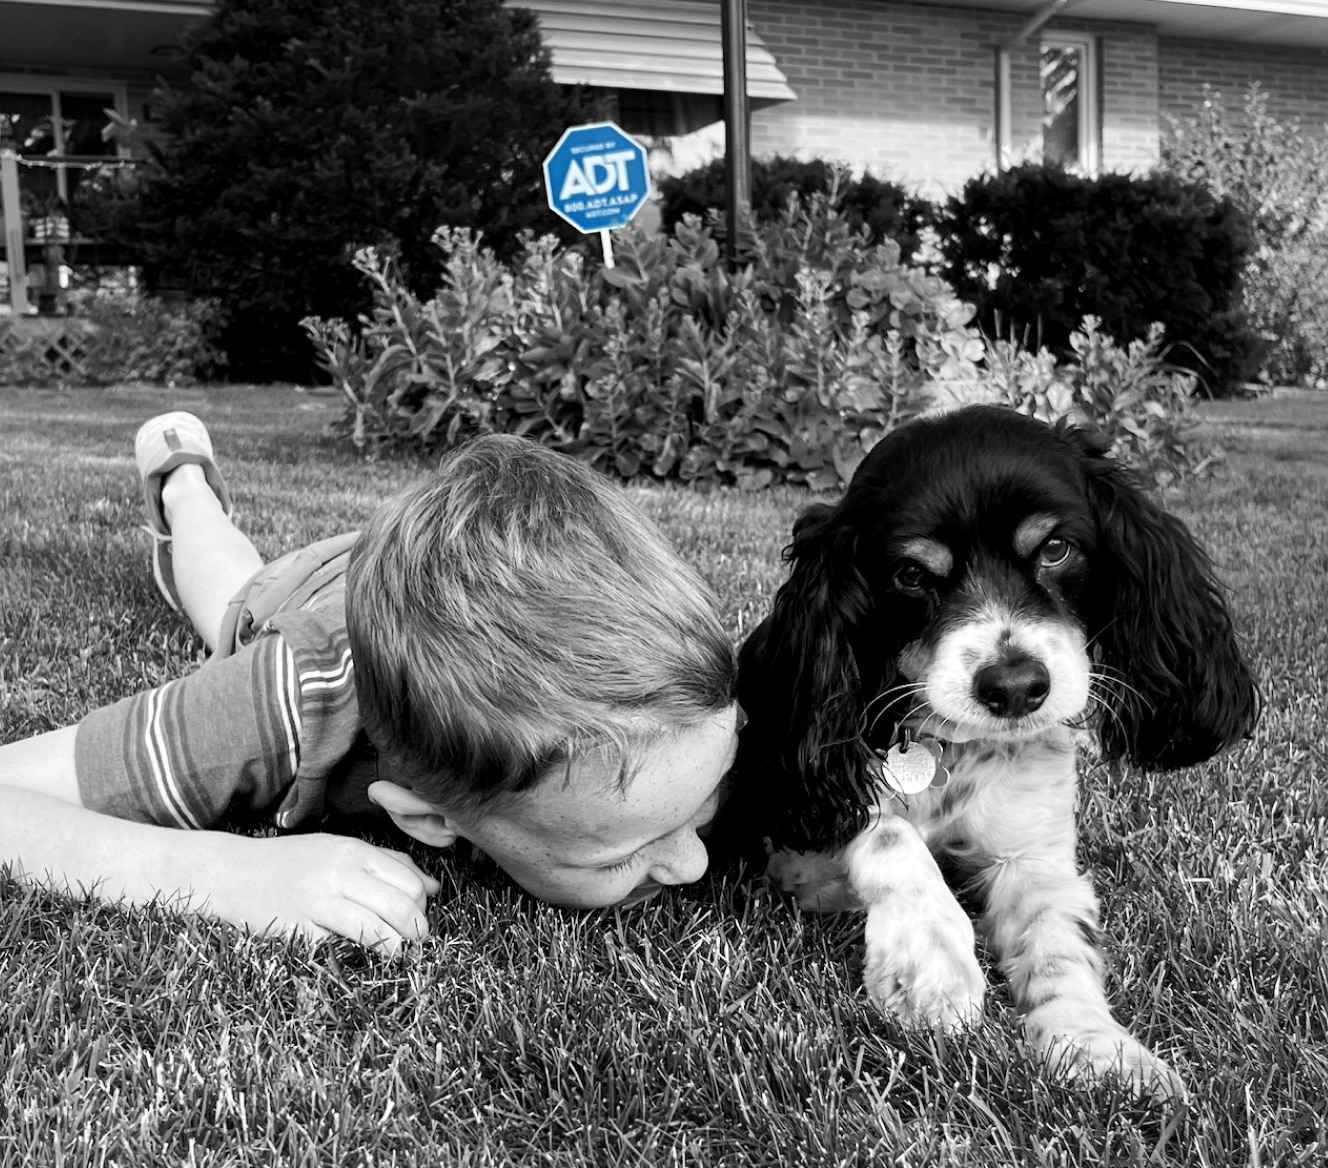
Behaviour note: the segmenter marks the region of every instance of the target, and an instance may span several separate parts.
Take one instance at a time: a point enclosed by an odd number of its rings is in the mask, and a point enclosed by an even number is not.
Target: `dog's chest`
[[[1068,732],[1056,732],[1030,742],[1010,743],[967,742],[946,744],[941,762],[950,775],[946,783],[909,796],[883,789],[879,803],[882,812],[907,819],[931,847],[941,849],[958,839],[971,843],[996,834],[995,825],[1017,813],[1018,808],[1073,800],[1075,781],[1075,742]]]

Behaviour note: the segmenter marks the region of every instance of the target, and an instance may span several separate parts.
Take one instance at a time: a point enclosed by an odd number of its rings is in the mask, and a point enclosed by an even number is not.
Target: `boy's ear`
[[[400,830],[421,842],[434,847],[443,848],[452,846],[460,836],[451,816],[412,790],[389,781],[379,780],[370,784],[366,792],[369,799],[384,810]]]

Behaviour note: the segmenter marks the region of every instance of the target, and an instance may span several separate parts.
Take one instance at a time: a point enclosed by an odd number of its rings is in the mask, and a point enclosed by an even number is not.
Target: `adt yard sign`
[[[647,200],[651,189],[645,149],[612,122],[602,122],[568,128],[547,156],[543,164],[549,208],[583,233],[601,232],[608,266],[613,263],[607,231],[626,225]]]

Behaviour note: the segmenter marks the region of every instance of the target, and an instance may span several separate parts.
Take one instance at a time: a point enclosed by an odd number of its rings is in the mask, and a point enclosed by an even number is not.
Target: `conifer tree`
[[[223,317],[220,340],[236,380],[305,380],[313,374],[312,352],[298,322],[308,314],[352,319],[368,308],[368,286],[349,263],[357,246],[392,248],[413,291],[428,296],[440,273],[439,254],[429,240],[440,225],[472,227],[500,254],[512,249],[521,230],[561,231],[542,194],[541,160],[567,125],[587,119],[583,97],[553,84],[534,15],[496,0],[219,0],[215,13],[181,46],[188,79],[160,95],[162,137],[138,196],[139,248],[155,277],[220,301]]]

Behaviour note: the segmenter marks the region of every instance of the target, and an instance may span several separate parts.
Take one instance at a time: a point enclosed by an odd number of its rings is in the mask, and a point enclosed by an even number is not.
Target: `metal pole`
[[[724,85],[723,98],[726,139],[726,254],[731,267],[736,264],[739,225],[742,214],[749,210],[751,201],[750,142],[746,73],[747,0],[722,0],[722,28]]]

